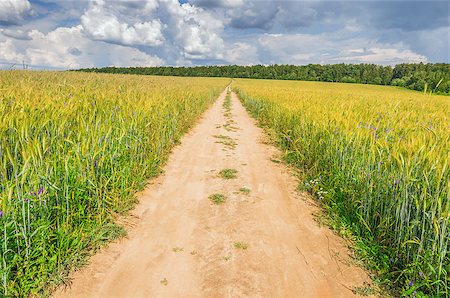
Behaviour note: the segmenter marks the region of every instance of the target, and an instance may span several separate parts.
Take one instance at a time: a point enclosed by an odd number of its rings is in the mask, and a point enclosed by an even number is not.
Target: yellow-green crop
[[[124,232],[111,221],[113,216],[130,208],[136,200],[133,194],[145,185],[146,179],[157,174],[170,149],[224,88],[230,79],[198,78],[183,78],[51,72],[0,71],[0,275],[1,281],[0,296],[20,297],[43,294],[73,267],[78,265],[90,250]]]
[[[376,269],[385,279],[387,286],[399,288],[405,296],[420,292],[444,296],[450,295],[450,212],[450,97],[426,95],[393,87],[348,84],[237,79],[234,86],[248,110],[264,125],[275,132],[281,147],[286,150],[287,159],[305,171],[305,187],[315,194],[334,218],[339,218],[334,224],[351,231],[362,240],[368,258],[376,258]]]

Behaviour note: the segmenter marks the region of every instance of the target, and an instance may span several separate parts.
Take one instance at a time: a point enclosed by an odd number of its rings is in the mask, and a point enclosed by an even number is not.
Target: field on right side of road
[[[279,145],[286,152],[286,159],[304,172],[303,187],[309,190],[321,203],[329,215],[331,226],[342,233],[350,233],[355,236],[358,252],[377,273],[383,284],[396,294],[450,296],[450,228],[449,224],[450,214],[450,97],[429,95],[397,88],[368,85],[310,82],[237,79],[233,85],[245,106],[262,125],[273,133]]]

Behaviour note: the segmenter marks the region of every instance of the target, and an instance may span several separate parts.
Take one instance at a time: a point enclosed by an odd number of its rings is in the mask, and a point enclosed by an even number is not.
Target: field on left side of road
[[[98,247],[103,243],[123,234],[123,229],[112,222],[115,215],[129,210],[135,202],[135,192],[143,188],[147,179],[158,174],[170,150],[227,85],[230,79],[214,78],[188,78],[112,75],[63,72],[45,72],[1,71],[0,76],[0,230],[1,237],[0,295],[20,296],[45,294],[45,290],[60,282],[70,269],[82,263],[89,251]]]

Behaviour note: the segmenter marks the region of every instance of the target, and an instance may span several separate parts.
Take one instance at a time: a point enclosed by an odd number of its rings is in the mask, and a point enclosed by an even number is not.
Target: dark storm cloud
[[[15,26],[19,25],[21,23],[18,21],[6,21],[0,20],[0,26],[4,27],[8,27]]]
[[[82,54],[82,50],[81,52],[78,48],[69,48],[68,51],[69,54],[76,56],[80,56]]]
[[[316,8],[309,2],[290,2],[286,3],[280,3],[278,7],[277,18],[278,22],[284,26],[289,29],[311,26],[318,16],[318,12]]]
[[[360,5],[366,8],[368,13],[370,13],[370,22],[375,28],[384,29],[400,29],[406,31],[412,31],[434,29],[450,25],[450,6],[449,2],[443,1],[380,1],[378,2],[371,2],[366,4],[362,3]]]
[[[226,12],[226,16],[232,18],[229,25],[235,28],[241,29],[254,28],[264,29],[268,29],[272,26],[278,11],[278,6],[276,2],[268,1],[247,1],[244,5],[231,9]]]
[[[231,0],[192,0],[188,2],[205,9],[210,9],[218,11],[222,10],[223,15],[227,18],[231,27],[238,29],[260,29],[267,30],[279,24],[288,28],[292,28],[305,26],[309,26],[312,22],[317,13],[315,9],[311,8],[314,2],[306,1],[277,1]]]

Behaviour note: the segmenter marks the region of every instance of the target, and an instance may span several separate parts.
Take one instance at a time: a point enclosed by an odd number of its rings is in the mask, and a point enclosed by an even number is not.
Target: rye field
[[[0,277],[1,281],[0,296],[20,297],[46,295],[72,269],[84,262],[86,256],[102,244],[124,234],[123,228],[113,222],[117,215],[130,209],[136,201],[135,192],[143,188],[148,178],[158,174],[171,149],[204,111],[208,108],[228,83],[230,79],[183,78],[54,72],[0,71],[0,82]]]
[[[316,82],[234,79],[231,85],[233,92],[223,92],[231,80],[227,78],[164,77],[72,72],[0,71],[0,297],[49,296],[58,285],[69,284],[68,274],[86,264],[89,256],[110,241],[126,234],[119,220],[138,203],[136,193],[145,188],[148,181],[162,172],[171,150],[206,110],[223,109],[223,126],[219,122],[220,118],[211,118],[202,124],[220,132],[211,135],[193,136],[199,152],[206,146],[223,146],[218,137],[233,141],[233,145],[207,154],[190,154],[199,166],[210,153],[215,162],[235,158],[231,152],[241,150],[243,141],[255,138],[252,150],[257,151],[256,135],[249,134],[244,107],[258,122],[281,150],[285,161],[300,170],[300,189],[308,191],[325,211],[315,216],[318,223],[330,226],[346,239],[361,261],[372,272],[374,281],[393,296],[418,297],[450,297],[450,97],[385,86]],[[227,199],[215,204],[211,197],[205,196],[206,208],[201,214],[220,214],[228,221],[240,221],[243,215],[256,213],[262,196],[257,183],[249,188],[238,188],[252,204],[247,206],[236,201],[236,191],[227,194]],[[227,183],[244,180],[253,175],[264,177],[256,167],[250,168],[245,176],[249,153],[241,153],[235,167],[225,167],[215,175],[193,177],[176,187],[178,192],[184,193],[183,186],[205,180],[207,185],[223,184],[223,194],[228,190]],[[239,240],[247,247],[238,251],[259,260],[261,253],[257,250],[260,234],[251,232],[255,242]],[[191,201],[167,197],[173,204],[169,215],[181,219],[188,208],[176,209],[181,203],[191,206]],[[237,203],[234,215],[208,210]],[[230,254],[225,257],[213,255],[208,264],[220,267],[213,260],[226,261],[239,258]],[[371,285],[352,289],[360,294],[375,293]],[[273,224],[262,225],[263,215],[252,226],[266,230]],[[158,287],[172,285],[173,281],[161,277]],[[169,230],[166,235],[153,235],[162,242],[171,235]],[[176,246],[169,253],[183,253],[183,248]],[[315,250],[307,260],[313,265]],[[194,258],[199,252],[193,249],[189,254]],[[270,272],[258,271],[256,276],[260,276]],[[181,177],[174,175],[173,180],[181,182]],[[303,237],[289,234],[288,238]],[[170,195],[174,189],[165,189]],[[279,202],[284,192],[281,188]],[[195,222],[185,226],[199,225]]]
[[[450,98],[390,87],[350,84],[238,79],[232,84],[244,105],[259,122],[269,132],[284,151],[286,160],[302,170],[304,178],[302,188],[307,189],[318,199],[329,215],[328,223],[342,234],[352,235],[361,258],[366,260],[378,274],[379,281],[387,288],[400,289],[397,293],[407,296],[423,294],[439,297],[449,296],[450,292],[450,163]]]

